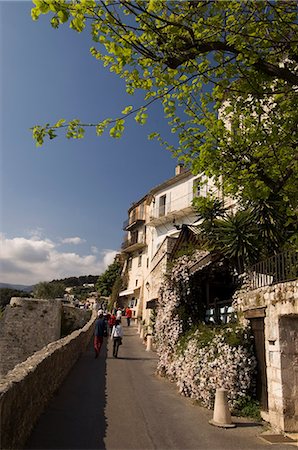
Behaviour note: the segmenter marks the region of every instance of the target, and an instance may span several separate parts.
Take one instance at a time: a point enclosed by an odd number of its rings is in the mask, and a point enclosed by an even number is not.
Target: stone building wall
[[[245,291],[239,291],[236,296],[235,305],[244,318],[260,317],[263,312],[264,320],[265,352],[268,393],[268,412],[262,412],[262,417],[279,430],[293,432],[298,432],[298,281],[292,281]]]
[[[49,343],[55,341],[61,337],[61,317],[62,305],[60,300],[37,300],[29,298],[25,298],[13,297],[5,309],[3,316],[0,320],[0,376],[4,375],[16,365]]]
[[[94,329],[94,323],[96,319],[96,312],[94,311],[90,320],[82,329],[75,331],[70,335],[55,342],[50,343],[23,362],[19,364],[4,377],[0,383],[0,427],[1,441],[0,448],[8,450],[15,449],[22,449],[30,434],[38,418],[46,406],[53,394],[61,384],[68,373],[80,355],[87,347],[93,335]]]

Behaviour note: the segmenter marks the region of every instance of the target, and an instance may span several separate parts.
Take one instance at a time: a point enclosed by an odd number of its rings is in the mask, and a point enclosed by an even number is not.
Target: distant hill
[[[96,284],[99,275],[84,275],[86,276],[73,277],[63,278],[65,279],[54,280],[51,282],[59,282],[63,283],[66,287],[71,287],[82,286],[85,284]]]
[[[5,288],[17,290],[28,292],[28,293],[32,291],[34,287],[34,285],[29,286],[23,285],[14,284],[2,283],[0,281],[0,289],[3,288]]]

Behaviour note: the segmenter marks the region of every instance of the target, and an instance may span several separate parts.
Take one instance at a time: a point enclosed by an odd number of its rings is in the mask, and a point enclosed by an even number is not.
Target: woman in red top
[[[132,315],[132,311],[128,306],[126,309],[126,316],[127,322],[127,326],[130,326],[130,322]]]

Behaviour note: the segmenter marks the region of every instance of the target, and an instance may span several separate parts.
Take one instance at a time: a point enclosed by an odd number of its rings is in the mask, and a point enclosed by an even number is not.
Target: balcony
[[[141,235],[136,238],[134,237],[130,239],[127,239],[122,243],[121,248],[123,252],[129,253],[134,251],[139,250],[145,247],[146,246],[145,237],[144,235]]]
[[[193,193],[189,193],[172,201],[166,203],[160,206],[154,207],[150,212],[150,217],[148,225],[157,226],[173,220],[175,218],[183,217],[188,215],[194,212],[192,205]]]
[[[130,218],[123,222],[123,230],[128,231],[130,231],[139,226],[144,224],[145,220],[144,217],[138,216],[140,217],[134,216]]]

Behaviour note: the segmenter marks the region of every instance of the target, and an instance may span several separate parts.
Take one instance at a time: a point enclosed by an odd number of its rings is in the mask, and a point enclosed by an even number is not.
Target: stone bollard
[[[144,329],[145,328],[141,327],[140,335],[140,339],[144,339]]]
[[[212,425],[225,428],[232,428],[236,426],[236,425],[232,423],[231,419],[231,415],[229,410],[227,398],[227,390],[223,388],[218,388],[220,389],[216,389],[215,403],[214,408],[214,413],[213,418],[208,422]]]
[[[140,334],[141,330],[141,324],[139,321],[138,325],[137,334]]]
[[[146,351],[151,351],[152,349],[152,341],[153,339],[151,335],[147,335],[147,338]]]

